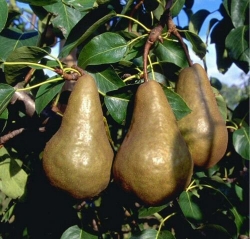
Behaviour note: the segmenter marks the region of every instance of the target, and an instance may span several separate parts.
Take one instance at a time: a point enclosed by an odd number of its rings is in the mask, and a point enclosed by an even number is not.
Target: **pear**
[[[192,158],[197,169],[206,169],[211,167],[218,163],[225,153],[227,148],[228,138],[228,134],[225,122],[223,119],[216,102],[215,96],[206,73],[202,66],[196,63],[190,67],[183,69],[180,73],[176,85],[176,91],[184,100],[192,111],[192,112],[178,121],[178,125],[183,136],[189,148]]]
[[[52,185],[68,193],[73,197],[77,199],[90,199],[98,195],[106,188],[109,183],[113,158],[113,151],[107,136],[103,119],[103,115],[99,95],[95,81],[90,75],[86,74],[78,79],[69,98],[67,106],[63,116],[61,125],[58,130],[46,144],[43,155],[43,168],[48,178]]]
[[[135,95],[135,99],[133,113],[131,123],[127,133],[116,155],[113,166],[113,171],[114,181],[126,191],[137,197],[143,203],[150,206],[160,205],[171,200],[184,190],[190,182],[193,169],[193,163],[186,144],[178,128],[175,117],[162,88],[158,82],[151,80],[144,83],[139,86]]]

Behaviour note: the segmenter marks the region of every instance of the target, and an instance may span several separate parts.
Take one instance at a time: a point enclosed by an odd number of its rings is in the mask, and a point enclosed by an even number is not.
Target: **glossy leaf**
[[[185,35],[185,36],[190,43],[191,43],[193,51],[194,51],[196,55],[200,57],[200,59],[203,59],[205,57],[207,49],[206,50],[207,46],[206,45],[198,35],[193,33],[193,32],[188,31],[184,31]]]
[[[246,73],[249,71],[250,58],[249,39],[249,26],[242,26],[235,29],[232,29],[231,31],[226,38],[226,47],[228,50],[231,58],[237,63],[244,62],[244,65],[240,64],[241,69]]]
[[[5,61],[10,53],[16,49],[23,46],[36,46],[38,41],[38,32],[36,31],[32,31],[26,32],[24,33],[17,29],[11,28],[9,29],[4,29],[0,34],[0,43],[1,41],[0,48],[0,59],[4,60]]]
[[[153,50],[158,59],[158,61],[163,62],[169,62],[174,64],[182,68],[186,67],[187,66],[187,62],[185,54],[182,48],[179,43],[174,41],[168,40],[167,40],[162,43],[157,44],[157,45]]]
[[[28,176],[26,172],[21,168],[22,164],[21,160],[20,160],[16,158],[12,155],[10,156],[7,150],[3,147],[1,148],[0,149],[0,180],[1,178],[0,185],[0,190],[9,197],[15,199],[22,196],[25,192],[26,184]]]
[[[78,11],[73,8],[68,6],[62,1],[49,5],[44,7],[47,11],[53,13],[56,17],[52,20],[53,26],[61,30],[62,34],[66,39],[68,35],[71,30],[79,21],[82,17],[83,16],[80,11]]]
[[[7,84],[4,84],[0,83],[0,115],[4,112],[11,99],[15,92],[15,89],[11,86]]]
[[[79,11],[87,11],[92,8],[93,8],[96,1],[97,0],[83,0],[85,1],[79,0],[69,0],[71,1],[67,1],[67,5],[76,9]]]
[[[249,0],[240,0],[242,1],[236,0],[232,0],[231,3],[230,10],[231,8],[231,17],[234,27],[236,28],[240,27],[244,25],[247,17],[248,17],[249,13]]]
[[[60,0],[19,0],[17,1],[29,4],[36,6],[43,6],[52,4],[57,2]]]
[[[139,209],[139,212],[138,217],[141,218],[149,216],[151,216],[155,213],[158,213],[159,212],[168,206],[169,205],[161,205],[163,206],[153,207],[143,207]]]
[[[70,52],[90,37],[97,29],[108,21],[113,17],[117,14],[116,13],[112,11],[106,15],[101,17],[98,19],[90,26],[89,26],[86,30],[84,26],[88,23],[89,25],[90,23],[89,19],[87,15],[74,26],[71,31],[66,41],[64,46],[61,51],[59,55],[61,57],[65,57],[70,54]]]
[[[233,137],[233,144],[236,151],[239,155],[245,159],[250,160],[249,156],[250,142],[250,138],[249,134],[250,130],[250,127],[243,127],[239,129],[235,131],[234,130]]]
[[[95,78],[98,88],[99,92],[103,95],[104,95],[109,91],[117,90],[119,88],[123,86],[125,86],[125,84],[112,67],[108,67],[103,70],[101,69],[94,71],[96,72],[89,73]]]
[[[127,43],[125,39],[119,35],[115,33],[108,32],[97,36],[93,38],[90,42],[85,45],[80,54],[78,60],[78,65],[84,68],[89,65],[97,65],[115,63],[121,60],[124,56],[124,55],[127,50]]]
[[[0,0],[0,32],[2,31],[5,26],[6,22],[7,22],[8,12],[8,6],[6,1],[4,0]]]
[[[178,94],[164,86],[163,89],[170,105],[174,113],[177,120],[179,120],[191,112],[190,108],[189,108],[185,102]]]
[[[131,239],[151,239],[156,238],[157,234],[157,230],[153,229],[146,229],[140,232],[136,233],[135,233],[129,238]],[[157,239],[175,239],[175,238],[171,232],[169,231],[161,231],[158,235]]]
[[[57,81],[59,82],[55,82],[42,85],[39,89],[36,95],[35,101],[36,111],[39,115],[43,110],[56,95],[57,94],[61,91],[62,87],[63,87],[64,81]]]
[[[190,19],[189,26],[189,31],[194,33],[197,34],[199,33],[202,26],[204,22],[210,13],[208,10],[203,9],[201,10],[200,10],[193,14]]]
[[[98,239],[99,237],[95,235],[90,234],[85,231],[81,229],[76,225],[74,226],[72,226],[65,231],[60,238],[61,239]]]
[[[40,60],[45,56],[48,55],[48,52],[42,48],[36,47],[23,46],[18,48],[11,53],[6,60],[5,67],[4,67],[6,79],[7,83],[10,84],[23,81],[23,78],[27,73],[29,69],[29,62],[37,63]],[[21,63],[21,62],[25,62],[26,63]],[[16,63],[18,64],[13,64]]]
[[[171,11],[172,17],[173,17],[177,16],[182,9],[185,3],[185,0],[173,0],[173,3],[171,7]]]

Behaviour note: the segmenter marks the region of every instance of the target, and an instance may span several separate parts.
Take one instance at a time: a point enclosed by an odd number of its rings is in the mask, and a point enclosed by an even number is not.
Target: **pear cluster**
[[[177,121],[163,89],[157,81],[146,81],[139,86],[135,95],[133,114],[129,129],[122,143],[115,156],[106,133],[103,121],[103,114],[96,83],[92,77],[87,74],[79,78],[72,92],[59,129],[48,142],[44,150],[43,161],[44,170],[52,185],[65,191],[74,197],[80,199],[89,199],[99,195],[108,185],[111,179],[125,191],[136,196],[139,201],[150,206],[155,206],[168,202],[178,196],[189,185],[195,167],[202,169],[206,169],[215,165],[224,156],[227,146],[228,136],[225,123],[220,113],[211,87],[205,71],[200,65],[195,64],[182,70],[176,83],[176,91],[184,100],[192,111],[190,114]]]

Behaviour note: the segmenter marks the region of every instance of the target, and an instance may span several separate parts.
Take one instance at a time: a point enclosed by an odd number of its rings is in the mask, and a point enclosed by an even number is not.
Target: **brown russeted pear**
[[[215,96],[206,73],[202,66],[196,63],[190,67],[184,69],[180,72],[176,86],[176,91],[184,100],[192,111],[192,112],[178,121],[178,125],[182,134],[188,145],[194,164],[198,168],[205,169],[213,166],[222,158],[226,151],[228,139],[228,134],[225,122],[223,119],[216,102]]]
[[[114,181],[120,185],[124,190],[137,196],[144,204],[153,206],[161,204],[171,200],[184,190],[190,182],[193,170],[193,163],[186,144],[178,128],[175,116],[169,104],[162,88],[158,82],[151,80],[144,83],[139,86],[135,95],[135,99],[133,113],[131,123],[127,133],[116,155],[113,166],[113,171]]]
[[[43,167],[46,174],[52,185],[67,192],[75,198],[80,199],[88,199],[98,195],[106,188],[110,180],[111,170],[113,159],[113,151],[107,136],[103,119],[103,114],[97,86],[94,79],[90,75],[86,74],[78,79],[69,98],[67,106],[63,116],[61,125],[59,129],[46,144],[43,155]]]

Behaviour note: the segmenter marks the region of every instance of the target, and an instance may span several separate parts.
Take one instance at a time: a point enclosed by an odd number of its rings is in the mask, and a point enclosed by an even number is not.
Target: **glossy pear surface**
[[[222,117],[216,102],[215,96],[212,90],[209,80],[205,71],[199,64],[195,64],[192,66],[184,69],[180,72],[176,87],[176,91],[184,100],[192,111],[190,114],[178,121],[179,128],[187,143],[195,165],[199,168],[209,168],[213,166],[222,158],[226,151],[228,139],[228,134],[225,122]]]
[[[158,82],[154,81],[148,81],[139,86],[135,96],[134,110],[130,127],[116,155],[113,167],[114,180],[126,191],[134,194],[144,203],[148,205],[159,205],[168,201],[174,198],[186,188],[190,181],[193,169],[193,163],[186,144],[178,129],[176,120],[172,110],[168,102],[164,92]]]
[[[46,145],[43,156],[43,164],[44,170],[52,185],[67,192],[75,198],[80,199],[87,199],[96,196],[107,187],[109,183],[113,158],[113,151],[110,145],[106,132],[103,119],[103,114],[96,84],[93,78],[89,75],[84,75],[78,79],[70,96],[68,102],[59,130],[53,135]]]

